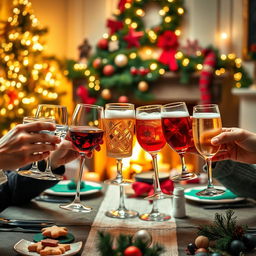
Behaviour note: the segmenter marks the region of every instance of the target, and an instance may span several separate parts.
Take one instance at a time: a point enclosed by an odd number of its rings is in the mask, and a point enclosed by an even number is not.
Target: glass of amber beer
[[[120,186],[120,201],[118,209],[108,211],[105,213],[108,217],[124,219],[138,216],[138,212],[131,210],[126,209],[124,202],[124,190],[123,186],[132,183],[132,180],[124,179],[122,173],[122,159],[128,157],[132,156],[132,151],[135,121],[135,114],[134,105],[129,103],[110,103],[105,105],[105,114],[104,123],[106,139],[107,156],[110,157],[115,158],[117,163],[117,174],[115,179],[105,181],[105,183],[112,185],[116,185]]]
[[[165,221],[171,218],[169,215],[159,212],[157,205],[157,200],[162,199],[168,198],[171,196],[162,192],[160,185],[157,161],[157,155],[160,150],[165,146],[166,142],[163,134],[161,122],[161,105],[149,105],[147,106],[143,106],[136,108],[136,133],[137,139],[141,147],[146,151],[152,156],[153,167],[154,171],[153,179],[154,189],[154,194],[145,198],[149,200],[153,200],[153,208],[151,212],[140,215],[140,219],[147,221]]]
[[[185,162],[184,156],[189,147],[191,143],[192,138],[191,129],[192,129],[191,120],[185,102],[173,102],[175,103],[170,103],[163,106],[161,110],[162,124],[163,131],[166,141],[171,148],[179,154],[181,161],[182,171],[180,175],[176,175],[171,178],[173,181],[186,180],[190,180],[195,178],[198,176],[194,173],[188,172]]]
[[[208,183],[207,188],[197,193],[197,195],[202,196],[214,196],[219,195],[224,193],[225,191],[220,189],[216,189],[213,184],[212,179],[212,157],[217,153],[221,146],[213,146],[211,143],[211,139],[217,135],[221,133],[222,127],[221,117],[218,106],[215,104],[206,104],[204,105],[198,105],[194,106],[193,111],[193,116],[192,127],[194,143],[197,150],[204,158],[206,161],[207,165]]]

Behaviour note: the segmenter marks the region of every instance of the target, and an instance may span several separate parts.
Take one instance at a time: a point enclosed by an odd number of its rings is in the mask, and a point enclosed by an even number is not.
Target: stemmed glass
[[[91,207],[81,203],[80,196],[80,192],[81,182],[85,160],[86,155],[91,153],[95,148],[99,146],[103,139],[102,121],[103,115],[103,109],[101,106],[86,104],[77,104],[72,117],[72,122],[69,128],[67,137],[72,143],[74,147],[80,154],[80,164],[79,177],[77,183],[75,200],[72,203],[64,205],[60,205],[60,208],[71,211],[78,212],[89,212],[93,209]]]
[[[67,107],[62,105],[43,104],[39,104],[37,108],[36,115],[34,115],[38,118],[51,118],[56,121],[55,122],[56,126],[55,134],[61,138],[63,139],[66,135],[68,128],[68,120]],[[61,180],[64,178],[60,175],[54,174],[51,167],[50,157],[48,157],[46,163],[46,169],[44,173],[43,171],[44,179],[47,180]]]
[[[123,179],[122,170],[122,159],[128,157],[132,156],[132,147],[134,132],[135,120],[135,116],[134,105],[129,103],[110,103],[105,105],[105,114],[104,125],[106,136],[107,155],[110,157],[116,158],[117,166],[117,175],[115,179],[106,181],[107,184],[118,185],[120,186],[120,200],[118,209],[108,211],[105,213],[108,217],[124,219],[138,216],[138,212],[131,210],[126,209],[124,202],[124,190],[123,185],[129,184],[131,181]]]
[[[211,139],[221,133],[222,127],[221,117],[218,106],[215,104],[206,104],[204,105],[197,105],[193,107],[193,118],[192,125],[193,135],[195,146],[198,152],[203,156],[206,161],[207,165],[208,183],[207,188],[197,193],[197,195],[202,196],[214,196],[222,194],[226,191],[219,189],[215,188],[212,182],[212,157],[217,153],[221,146],[213,146],[211,143]]]
[[[198,176],[194,173],[188,172],[185,162],[184,156],[190,145],[192,137],[191,130],[192,129],[191,124],[191,120],[185,102],[176,102],[164,105],[163,105],[161,110],[162,124],[163,131],[166,141],[171,148],[179,154],[181,161],[182,171],[180,175],[176,175],[171,178],[173,181],[186,180],[190,180],[195,178]]]
[[[44,172],[40,171],[40,170],[38,167],[38,162],[33,162],[31,168],[32,169],[26,170],[22,170],[18,171],[18,174],[23,176],[32,178],[45,180],[45,177]],[[50,122],[55,123],[54,119],[50,118],[38,118],[31,116],[27,116],[23,118],[23,124],[34,122],[39,122],[37,121],[44,122]],[[47,131],[47,133],[48,132],[51,133],[50,131]],[[55,180],[55,178],[52,179]]]
[[[169,198],[172,196],[163,193],[160,186],[158,169],[157,160],[157,155],[159,151],[163,148],[166,143],[163,133],[162,129],[161,120],[161,105],[149,105],[147,106],[143,106],[136,108],[136,133],[137,139],[142,148],[149,153],[152,157],[153,166],[154,170],[153,180],[154,190],[154,194],[145,198],[149,200],[153,200],[153,208],[151,212],[140,215],[140,219],[148,221],[164,221],[168,220],[172,217],[159,211],[157,205],[157,200],[162,199]]]

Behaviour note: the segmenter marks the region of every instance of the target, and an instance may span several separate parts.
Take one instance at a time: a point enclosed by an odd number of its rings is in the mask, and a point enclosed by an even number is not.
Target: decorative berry
[[[141,253],[140,249],[135,246],[130,246],[126,248],[124,252],[124,256],[142,256],[142,251]]]
[[[243,234],[242,240],[246,248],[246,252],[247,250],[248,252],[252,250],[256,247],[256,237],[253,235],[249,234],[245,234],[244,236]]]
[[[198,249],[194,243],[189,243],[187,247],[188,250],[191,255],[194,255],[195,251]]]
[[[134,67],[131,67],[130,69],[130,73],[133,75],[137,75],[138,74],[138,70]]]
[[[245,246],[244,242],[243,242],[239,240],[233,240],[230,245],[230,252],[231,252],[233,256],[237,256],[240,255],[241,252],[245,250]]]
[[[208,248],[209,246],[209,239],[205,236],[198,236],[195,240],[195,244],[197,248]]]

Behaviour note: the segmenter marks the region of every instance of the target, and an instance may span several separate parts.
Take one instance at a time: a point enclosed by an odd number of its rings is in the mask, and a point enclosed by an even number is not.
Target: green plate
[[[58,243],[64,244],[68,244],[74,241],[74,239],[75,239],[73,234],[71,233],[69,233],[65,236],[64,236],[57,238],[49,238],[52,239],[57,240],[60,242]],[[37,233],[39,234],[35,234],[33,238],[34,242],[38,242],[44,239],[48,238],[50,237],[43,236],[42,233]]]

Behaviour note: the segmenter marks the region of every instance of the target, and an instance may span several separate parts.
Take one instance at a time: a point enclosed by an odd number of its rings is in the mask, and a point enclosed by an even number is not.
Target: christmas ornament
[[[115,33],[119,30],[123,28],[123,22],[115,20],[109,19],[107,21],[107,26],[110,30],[109,34],[110,32],[110,36],[111,35]]]
[[[246,251],[250,252],[252,250],[256,247],[256,237],[254,235],[248,234],[244,234],[242,238],[243,243],[245,244],[246,250]]]
[[[209,251],[207,249],[203,248],[198,248],[195,252],[195,254],[200,253],[206,253]]]
[[[84,58],[86,61],[89,56],[91,50],[91,46],[88,41],[88,39],[84,39],[83,43],[81,45],[80,44],[78,48],[79,50],[79,59],[81,62]]]
[[[81,86],[78,87],[76,91],[76,95],[81,98],[82,102],[82,103],[87,104],[94,104],[96,102],[96,98],[92,97],[89,96],[89,92],[88,89],[81,85]]]
[[[113,40],[115,41],[110,41],[108,45],[108,48],[110,52],[113,52],[118,50],[119,48],[119,41],[117,40]]]
[[[190,255],[194,255],[196,250],[198,249],[194,243],[189,243],[187,247],[187,250],[185,251],[188,251]]]
[[[127,42],[128,46],[128,48],[135,47],[139,47],[140,45],[139,40],[143,35],[144,33],[142,31],[138,32],[133,29],[134,28],[129,28],[129,31],[127,35],[125,35],[123,39]]]
[[[127,96],[120,96],[118,100],[119,103],[127,103],[129,101]]]
[[[239,256],[241,252],[243,252],[245,249],[245,245],[242,241],[238,240],[233,240],[230,245],[229,251],[231,252],[233,256]]]
[[[197,252],[196,251],[195,256],[209,256],[208,252]]]
[[[143,92],[147,91],[149,86],[147,82],[145,81],[141,81],[140,83],[139,81],[138,88],[139,90]]]
[[[144,76],[145,75],[149,73],[150,71],[148,68],[140,67],[139,70],[140,75]]]
[[[142,256],[142,251],[141,253],[140,249],[135,246],[129,246],[129,247],[125,249],[124,254],[124,256]]]
[[[197,53],[202,51],[202,47],[199,44],[198,40],[193,40],[187,39],[186,44],[187,45],[182,46],[181,49],[183,53],[184,54],[193,56],[197,56]]]
[[[97,46],[101,49],[106,50],[108,49],[108,40],[104,38],[100,39],[98,43],[97,42]]]
[[[101,97],[106,100],[109,100],[111,97],[112,96],[110,90],[108,89],[103,89],[101,93]]]
[[[104,66],[103,70],[103,74],[107,76],[111,76],[114,72],[115,70],[113,66],[109,64],[105,66]]]
[[[130,69],[130,73],[133,75],[137,75],[138,74],[138,70],[134,67],[131,67]]]
[[[195,244],[197,248],[208,248],[209,244],[209,239],[205,236],[198,236],[195,240]]]
[[[162,48],[162,53],[159,58],[159,62],[164,63],[162,64],[168,65],[170,70],[172,71],[176,71],[178,68],[178,66],[175,58],[175,54],[179,44],[178,43],[177,37],[175,33],[172,31],[165,31],[164,33],[159,36],[157,44],[158,47]]]
[[[133,239],[134,241],[139,240],[146,244],[146,246],[150,247],[149,246],[151,245],[152,241],[152,236],[148,231],[144,230],[140,230],[138,231],[134,234]]]
[[[119,67],[123,67],[127,65],[128,61],[128,57],[124,54],[118,54],[115,58],[114,60],[115,64]]]
[[[101,67],[102,62],[101,58],[98,58],[94,59],[94,60],[92,64],[95,69],[97,69]]]

